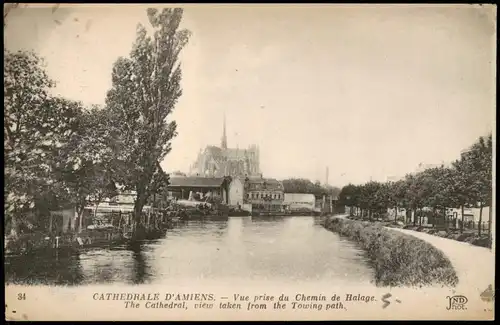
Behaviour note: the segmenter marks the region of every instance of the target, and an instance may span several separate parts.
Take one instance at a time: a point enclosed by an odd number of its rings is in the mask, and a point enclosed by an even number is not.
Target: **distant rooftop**
[[[220,187],[223,183],[225,179],[221,177],[220,178],[210,177],[186,176],[174,176],[170,178],[170,183],[168,187]]]

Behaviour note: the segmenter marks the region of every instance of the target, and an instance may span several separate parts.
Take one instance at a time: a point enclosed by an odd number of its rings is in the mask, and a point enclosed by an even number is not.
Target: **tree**
[[[179,28],[183,13],[182,9],[164,9],[160,12],[156,9],[149,8],[147,14],[151,26],[154,30],[154,36],[149,36],[144,26],[139,24],[137,30],[137,37],[130,54],[129,58],[120,58],[115,62],[112,73],[112,88],[107,94],[106,103],[107,107],[115,118],[115,127],[121,139],[120,144],[123,155],[121,159],[127,171],[123,176],[122,182],[128,190],[135,190],[136,194],[134,210],[136,225],[140,223],[142,210],[149,197],[156,192],[161,184],[159,175],[164,175],[159,164],[171,150],[171,139],[176,136],[176,122],[167,120],[182,93],[181,84],[181,67],[179,61],[179,54],[189,40],[190,32]]]
[[[78,123],[73,134],[61,149],[61,158],[58,164],[58,179],[65,187],[72,202],[76,207],[80,222],[80,231],[82,224],[82,217],[85,206],[91,202],[95,204],[95,214],[99,204],[103,199],[115,197],[118,193],[116,185],[121,180],[121,176],[124,171],[120,161],[119,140],[118,136],[110,126],[113,117],[109,115],[108,111],[95,106],[87,110],[83,111],[79,114]]]
[[[453,175],[452,179],[453,183],[453,188],[457,202],[461,209],[461,232],[463,232],[465,220],[464,206],[475,206],[479,196],[478,190],[479,189],[475,188],[473,178],[474,178],[474,174],[471,167],[466,159],[462,158],[463,159],[458,160],[453,163]]]
[[[4,207],[6,223],[10,221],[11,235],[17,235],[17,218],[28,210],[34,208],[36,201],[41,202],[48,197],[59,197],[64,195],[63,187],[56,183],[53,177],[54,167],[59,159],[59,151],[73,131],[78,115],[81,110],[81,104],[61,98],[50,96],[49,91],[55,84],[43,69],[43,61],[33,52],[20,51],[15,53],[4,51],[4,150],[5,176]]]
[[[426,179],[424,184],[425,188],[424,202],[425,206],[432,207],[434,212],[438,208],[442,209],[445,216],[446,227],[448,227],[448,222],[446,212],[446,208],[451,207],[458,207],[460,204],[461,197],[456,185],[458,176],[456,169],[442,166],[440,167],[427,169],[422,173]]]
[[[379,215],[383,209],[387,207],[386,198],[386,194],[384,191],[383,185],[380,182],[370,181],[363,186],[362,193],[362,201],[364,204],[364,208],[368,210],[368,216],[370,221],[373,215]]]
[[[467,191],[474,205],[479,204],[480,211],[479,222],[479,233],[481,229],[483,207],[489,206],[492,211],[492,136],[491,134],[486,137],[480,137],[477,142],[470,147],[467,151],[463,153],[460,160],[457,164],[463,171],[463,174],[468,175]],[[491,214],[489,219],[490,236],[491,234]]]
[[[282,181],[284,188],[285,193],[304,193],[313,194],[316,196],[329,195],[336,196],[342,191],[338,188],[333,186],[322,186],[319,181],[314,182],[314,183],[310,180],[302,178],[292,178],[290,179],[286,179]]]
[[[408,201],[407,199],[408,183],[404,180],[400,180],[391,184],[390,189],[390,202],[394,206],[395,214],[395,222],[397,222],[397,216],[399,209],[404,208],[406,211],[409,207]]]
[[[352,184],[347,184],[349,185],[344,186],[340,192],[339,195],[339,204],[342,205],[350,207],[349,212],[351,216],[354,214],[353,208],[357,207],[356,206],[356,199],[357,191],[356,186]]]

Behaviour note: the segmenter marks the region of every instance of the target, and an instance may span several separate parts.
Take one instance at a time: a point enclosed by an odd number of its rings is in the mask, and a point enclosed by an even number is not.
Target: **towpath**
[[[494,280],[495,270],[495,259],[494,252],[490,249],[472,245],[471,244],[450,239],[410,230],[395,228],[387,228],[387,229],[404,233],[415,237],[424,240],[443,252],[448,258],[452,264],[456,272],[459,279],[459,287],[466,287],[470,290],[473,289],[481,292],[485,290],[489,285],[493,285],[492,281]]]
[[[459,279],[458,288],[467,288],[467,292],[471,290],[478,292],[482,292],[490,285],[494,285],[495,273],[495,255],[494,251],[487,248],[472,245],[468,243],[458,241],[411,230],[386,227],[387,230],[398,231],[416,237],[429,243],[444,253],[448,258],[452,264],[456,272]],[[348,215],[338,215],[337,218],[344,218]]]

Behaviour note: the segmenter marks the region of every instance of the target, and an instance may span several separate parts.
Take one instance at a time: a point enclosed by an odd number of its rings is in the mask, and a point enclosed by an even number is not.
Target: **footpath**
[[[403,229],[386,227],[386,229],[397,231],[416,237],[429,243],[444,253],[448,258],[452,264],[456,272],[459,279],[458,287],[465,287],[471,290],[477,290],[481,292],[485,290],[490,285],[494,285],[493,281],[495,277],[495,256],[493,251],[487,248],[476,246],[464,242],[460,242],[452,239],[444,238],[420,232]]]
[[[387,229],[393,231],[398,231],[418,238],[427,242],[443,252],[448,258],[452,264],[459,279],[458,288],[467,288],[467,291],[475,291],[481,293],[491,284],[494,288],[495,270],[495,254],[494,252],[495,246],[491,249],[472,245],[468,243],[440,237],[424,233],[411,230],[397,228],[385,227]],[[336,218],[346,218],[348,215],[337,215]]]

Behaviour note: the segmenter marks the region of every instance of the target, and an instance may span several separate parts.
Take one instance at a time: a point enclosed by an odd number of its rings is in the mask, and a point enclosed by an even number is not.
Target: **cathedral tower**
[[[227,150],[227,144],[226,127],[226,119],[225,114],[224,112],[223,121],[223,133],[221,141],[221,148],[225,150],[226,148]]]

